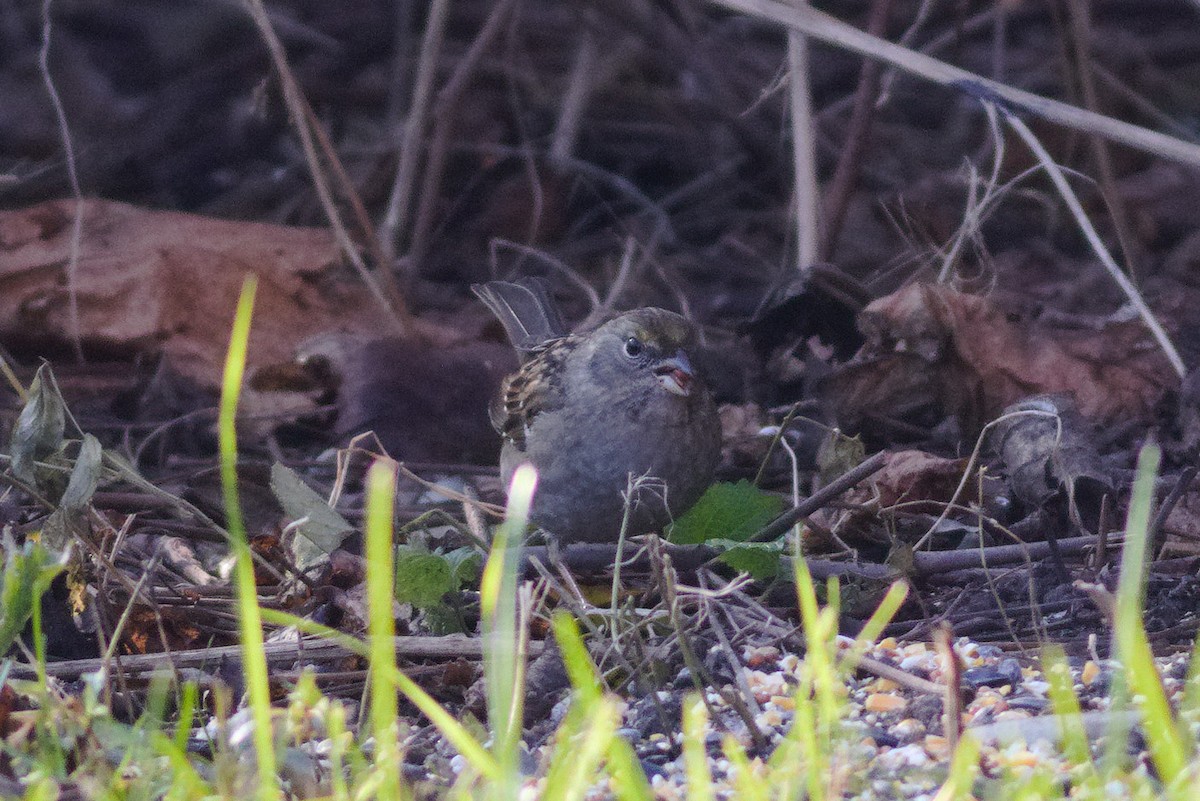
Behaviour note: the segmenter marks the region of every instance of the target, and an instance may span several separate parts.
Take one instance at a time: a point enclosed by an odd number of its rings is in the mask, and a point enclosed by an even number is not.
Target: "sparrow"
[[[502,438],[501,475],[507,487],[518,465],[531,464],[539,473],[531,513],[532,521],[559,542],[610,542],[662,528],[691,507],[710,485],[721,451],[721,430],[715,403],[688,351],[695,348],[696,328],[679,314],[657,308],[641,308],[621,314],[589,330],[569,333],[544,285],[534,278],[516,282],[494,281],[471,288],[501,323],[522,361],[521,367],[505,379],[490,412],[491,422]]]

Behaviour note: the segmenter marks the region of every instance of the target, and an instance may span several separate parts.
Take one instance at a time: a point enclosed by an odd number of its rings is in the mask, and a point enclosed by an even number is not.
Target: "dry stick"
[[[1181,472],[1175,484],[1162,502],[1153,520],[1147,533],[1147,541],[1153,545],[1158,544],[1162,535],[1161,533],[1171,513],[1183,496],[1200,470],[1194,465],[1188,465]],[[1160,560],[1166,550],[1166,543],[1163,539],[1158,556]]]
[[[1102,198],[1109,209],[1115,233],[1130,274],[1137,275],[1137,263],[1136,240],[1127,207],[1116,188],[1116,177],[1108,144],[1100,137],[1092,135],[1089,141],[1099,177],[1099,187]],[[1090,111],[1096,112],[1100,108],[1090,50],[1090,3],[1082,0],[1068,0],[1068,27],[1073,58],[1070,62],[1074,67],[1085,107]]]
[[[862,68],[846,136],[846,143],[825,196],[825,225],[820,254],[821,261],[829,261],[833,253],[849,202],[859,176],[859,164],[872,124],[882,69],[880,62],[867,61]],[[871,35],[880,36],[884,33],[892,0],[874,0],[866,28]]]
[[[126,655],[122,657],[122,669],[129,674],[151,672],[167,666],[169,659],[178,667],[231,664],[239,663],[245,649],[240,644],[174,651],[169,654],[146,654]],[[401,636],[395,638],[396,655],[414,658],[445,659],[450,658],[481,659],[483,652],[482,638],[463,635],[440,636]],[[334,658],[352,654],[346,648],[337,643],[315,638],[305,638],[298,641],[282,641],[265,643],[264,650],[268,659],[275,662],[289,662],[301,657],[313,660]],[[77,677],[83,673],[99,671],[104,665],[104,660],[99,658],[49,663],[46,667],[47,675],[59,677]],[[37,669],[32,665],[14,661],[12,668],[16,675],[34,675]],[[534,641],[529,643],[530,656],[537,656],[542,649],[542,643]]]
[[[1050,545],[1046,542],[1035,542],[971,549],[944,551],[925,551],[914,553],[914,571],[917,576],[943,573],[953,570],[977,567],[992,567],[1019,562],[1030,562],[1043,559],[1050,555]],[[1078,555],[1098,545],[1098,536],[1082,536],[1057,540],[1057,547],[1063,556]]]
[[[1094,253],[1137,311],[1180,378],[1185,377],[1186,369],[1180,356],[1167,334],[1127,275],[1122,271],[1104,245],[1094,227],[1091,223],[1062,171],[1025,123],[1002,107],[1005,122],[1016,132],[1039,161],[1072,214]],[[994,113],[995,105],[989,101],[984,101],[990,113]]]
[[[749,540],[753,542],[762,542],[776,539],[784,534],[803,518],[815,512],[846,491],[880,470],[888,457],[885,451],[875,454],[782,514],[756,534]]]
[[[1108,117],[1003,84],[871,35],[811,7],[792,7],[773,0],[712,0],[715,4],[780,24],[827,43],[894,66],[909,73],[944,86],[960,88],[976,93],[991,93],[1014,108],[1071,128],[1098,135],[1133,148],[1192,166],[1200,166],[1200,146],[1135,125]]]
[[[455,121],[455,115],[460,101],[484,54],[502,30],[504,24],[515,5],[515,0],[498,0],[469,49],[459,61],[453,73],[439,92],[433,106],[434,125],[424,171],[423,181],[412,231],[412,243],[409,251],[408,268],[411,274],[416,272],[425,258],[433,228],[433,218],[438,205],[445,162]]]
[[[384,119],[388,130],[398,130],[410,98],[408,91],[410,79],[407,58],[413,32],[412,7],[410,3],[395,3],[394,8],[394,36],[392,40],[392,61]]]
[[[678,238],[668,214],[662,205],[649,197],[629,179],[586,161],[568,156],[557,165],[575,172],[617,192],[641,208],[642,212],[654,218],[656,224],[663,226],[665,243],[675,243]],[[502,158],[527,156],[528,152],[527,148],[490,144],[470,148],[469,152],[479,152]]]
[[[42,0],[42,41],[38,56],[39,69],[53,108],[63,146],[68,179],[75,202],[74,206],[66,272],[68,296],[68,334],[76,359],[80,364],[85,361],[81,340],[82,334],[78,298],[77,274],[82,245],[83,221],[84,206],[75,153],[62,101],[50,74],[49,63],[49,53],[52,30],[51,11],[52,0]]]
[[[28,403],[29,397],[28,392],[23,384],[18,378],[6,359],[0,353],[0,373],[7,382],[9,387],[17,394],[21,407]]]
[[[617,545],[612,543],[575,543],[562,550],[561,561],[572,572],[584,575],[597,575],[613,569],[616,558]],[[890,581],[902,576],[892,567],[882,564],[805,558],[805,562],[814,578],[820,580],[835,576],[878,581]],[[705,545],[678,545],[663,543],[663,552],[671,557],[673,563],[679,571],[686,573],[694,571],[708,564],[722,552],[718,548]],[[544,546],[529,546],[523,549],[520,570],[523,577],[530,577],[534,572],[533,562],[548,559],[548,549]],[[622,571],[645,572],[653,565],[650,557],[643,549],[621,563]]]
[[[989,9],[956,23],[952,30],[924,44],[919,51],[928,55],[947,46],[950,42],[961,43],[965,37],[988,23],[998,11]],[[909,48],[925,26],[939,0],[923,0],[914,15],[913,20],[897,41],[898,46]],[[876,108],[883,108],[891,98],[893,86],[897,77],[896,69],[889,69],[882,75],[880,93]]]
[[[338,213],[333,194],[321,165],[312,130],[305,115],[306,102],[296,80],[287,63],[285,51],[270,22],[262,0],[246,0],[248,10],[267,48],[281,85],[290,120],[299,138],[316,192],[336,240],[344,255],[349,260],[375,300],[385,312],[403,325],[405,319],[384,291],[364,262]]]
[[[909,673],[898,667],[868,656],[860,656],[856,664],[858,669],[895,682],[904,687],[928,695],[943,695],[945,686]]]
[[[383,285],[396,303],[404,326],[410,322],[409,313],[392,280],[393,272],[388,264],[372,221],[353,182],[347,173],[342,162],[307,98],[300,96],[305,117],[329,168],[340,187],[341,193],[350,209],[359,228],[362,245],[368,249],[377,270],[383,277]]]
[[[704,616],[709,622],[709,628],[717,637],[719,650],[724,657],[732,673],[736,687],[721,687],[718,691],[740,718],[750,735],[755,747],[763,751],[769,748],[770,742],[757,724],[757,716],[761,714],[761,710],[749,685],[745,669],[734,652],[716,614],[711,610]]]
[[[815,161],[815,134],[809,77],[808,43],[804,35],[794,28],[788,35],[788,60],[794,179],[796,203],[797,267],[802,274],[817,260],[820,250],[818,238],[818,190]],[[806,0],[794,0],[799,11],[807,10]]]
[[[585,20],[580,43],[571,68],[548,154],[552,163],[562,161],[573,152],[586,102],[596,82],[595,75],[599,51],[592,28]]]
[[[1158,107],[1146,97],[1140,94],[1128,83],[1119,76],[1098,63],[1092,62],[1090,67],[1096,77],[1119,99],[1127,103],[1143,116],[1162,128],[1172,131],[1174,135],[1184,139],[1196,140],[1195,133],[1186,125],[1175,119]]]
[[[421,148],[432,95],[438,57],[440,53],[449,6],[449,0],[433,0],[430,5],[417,68],[416,83],[412,104],[400,138],[397,171],[383,221],[380,227],[383,248],[390,264],[394,259],[405,233],[405,227],[416,181]]]

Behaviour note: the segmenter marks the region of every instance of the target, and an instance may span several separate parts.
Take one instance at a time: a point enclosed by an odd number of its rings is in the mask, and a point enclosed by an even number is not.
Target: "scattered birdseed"
[[[889,637],[866,651],[866,656],[901,673],[877,675],[861,668],[836,687],[840,697],[840,729],[822,743],[836,768],[834,797],[859,801],[933,801],[946,778],[953,750],[944,728],[944,693],[936,688],[946,677],[939,654],[923,644],[902,644]],[[962,681],[960,721],[968,733],[975,728],[981,741],[979,763],[981,781],[1048,768],[1066,788],[1079,776],[1050,740],[1056,728],[1037,718],[1054,710],[1047,698],[1049,687],[1035,659],[1018,659],[994,647],[961,639],[952,646],[967,670],[976,671],[978,682]],[[706,688],[707,717],[703,740],[716,801],[736,800],[738,769],[728,749],[742,749],[753,777],[767,777],[769,757],[789,740],[797,710],[815,712],[812,698],[799,693],[810,686],[803,657],[769,646],[741,649],[741,676],[722,675],[722,686]],[[657,799],[682,801],[693,795],[688,792],[678,711],[693,691],[690,679],[657,691],[626,699],[619,707],[618,735],[630,742]],[[405,778],[449,787],[457,777],[472,771],[468,763],[426,723],[412,721],[403,739]],[[331,750],[321,711],[295,706],[288,726],[310,733],[311,740],[296,739],[289,753],[295,768],[288,787],[297,799],[327,791],[326,782],[312,778],[328,775]],[[1074,660],[1069,666],[1081,707],[1090,715],[1104,715],[1110,704],[1106,692],[1119,665],[1109,660]],[[563,744],[553,735],[529,744],[520,761],[527,776],[518,797],[534,801],[544,790],[544,771]],[[1189,674],[1187,654],[1158,660],[1169,702],[1177,708]],[[240,713],[228,719],[224,736],[248,745],[253,726],[248,714]],[[613,799],[617,786],[604,776],[583,794],[590,801]],[[1132,770],[1147,772],[1151,761],[1135,736],[1130,751]],[[644,700],[655,699],[676,719],[661,723],[646,716]],[[1125,797],[1126,786],[1114,782],[1112,798]],[[734,707],[745,688],[753,697]]]

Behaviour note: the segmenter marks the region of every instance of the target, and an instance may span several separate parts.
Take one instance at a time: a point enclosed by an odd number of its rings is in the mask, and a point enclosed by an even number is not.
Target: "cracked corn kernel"
[[[899,710],[905,708],[908,702],[902,697],[897,695],[881,693],[874,693],[868,696],[864,704],[864,708],[871,712],[885,713]]]
[[[891,679],[883,678],[878,678],[867,685],[864,689],[870,693],[890,693],[899,689],[899,684]]]

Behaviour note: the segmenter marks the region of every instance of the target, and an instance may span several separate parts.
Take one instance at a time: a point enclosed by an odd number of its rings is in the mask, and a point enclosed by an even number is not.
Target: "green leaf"
[[[65,405],[52,379],[48,366],[44,363],[37,371],[29,389],[29,398],[19,415],[11,434],[10,447],[13,475],[31,485],[37,484],[33,463],[57,451],[62,444],[65,427]]]
[[[445,636],[451,634],[466,634],[461,615],[454,609],[446,605],[436,605],[424,609],[425,623],[431,633],[435,636]]]
[[[395,566],[396,570],[396,598],[402,603],[410,603],[414,606],[423,609],[433,607],[440,604],[443,595],[455,589],[450,561],[444,556],[419,549],[410,546],[400,546],[397,550]]]
[[[481,554],[473,548],[466,546],[448,551],[444,556],[451,569],[452,589],[459,589],[466,584],[475,581],[481,573],[483,561]]]
[[[61,508],[70,513],[82,513],[97,489],[101,477],[102,459],[102,447],[97,438],[90,434],[85,434],[67,486],[59,503]]]
[[[677,544],[697,544],[720,538],[742,543],[783,511],[784,502],[781,497],[764,492],[745,479],[735,483],[715,483],[696,504],[670,527],[668,539]]]
[[[287,515],[294,520],[304,520],[291,544],[292,556],[295,563],[302,571],[310,567],[319,559],[337,548],[346,534],[353,530],[352,526],[317,493],[306,484],[295,471],[277,462],[272,465],[270,483],[272,491]]]
[[[737,571],[748,573],[756,580],[763,580],[773,578],[779,573],[782,554],[786,545],[782,539],[766,542],[738,542],[727,539],[708,540],[707,545],[725,549],[718,559]]]
[[[65,489],[56,508],[42,525],[41,543],[53,553],[60,554],[66,551],[74,536],[76,536],[83,519],[86,507],[98,487],[101,478],[103,449],[99,441],[92,434],[85,434]]]

